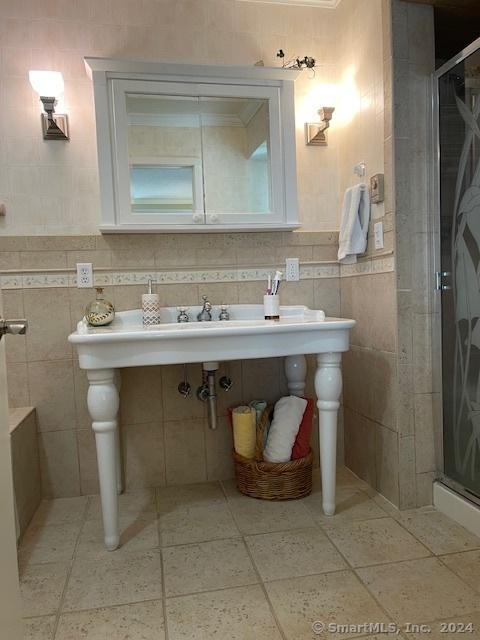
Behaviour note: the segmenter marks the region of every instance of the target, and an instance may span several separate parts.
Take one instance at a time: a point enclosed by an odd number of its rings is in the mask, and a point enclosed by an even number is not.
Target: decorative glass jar
[[[110,324],[114,320],[115,314],[115,310],[113,304],[104,298],[104,291],[102,287],[98,287],[96,290],[96,299],[88,304],[85,310],[85,317],[88,323],[93,326],[102,326]]]

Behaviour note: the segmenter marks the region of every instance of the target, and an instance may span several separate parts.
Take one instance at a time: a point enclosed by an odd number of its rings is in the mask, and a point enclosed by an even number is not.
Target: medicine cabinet
[[[294,81],[299,71],[275,68],[200,66],[85,58],[86,66],[93,83],[94,91],[101,202],[101,232],[112,232],[264,230],[292,229],[299,227],[297,211],[295,147]]]

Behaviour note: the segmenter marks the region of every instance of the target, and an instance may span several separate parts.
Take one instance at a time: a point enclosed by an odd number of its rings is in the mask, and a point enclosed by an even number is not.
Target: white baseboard
[[[471,502],[467,499],[448,488],[440,482],[434,482],[433,487],[433,501],[436,508],[443,513],[476,535],[480,537],[480,507]]]

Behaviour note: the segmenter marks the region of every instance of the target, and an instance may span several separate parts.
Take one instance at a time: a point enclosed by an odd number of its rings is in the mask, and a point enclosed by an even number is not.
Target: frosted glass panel
[[[480,497],[480,139],[479,119],[480,115],[480,53],[477,51],[439,78],[440,179],[441,197],[441,268],[446,273],[445,282],[448,288],[442,292],[443,412],[444,416],[444,469],[446,476],[471,493]]]

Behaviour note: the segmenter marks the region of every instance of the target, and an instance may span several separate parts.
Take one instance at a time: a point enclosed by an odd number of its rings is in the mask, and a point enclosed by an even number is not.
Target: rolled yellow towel
[[[246,406],[239,406],[232,410],[234,445],[236,453],[244,457],[250,459],[254,458],[256,441],[256,412],[254,408]]]

